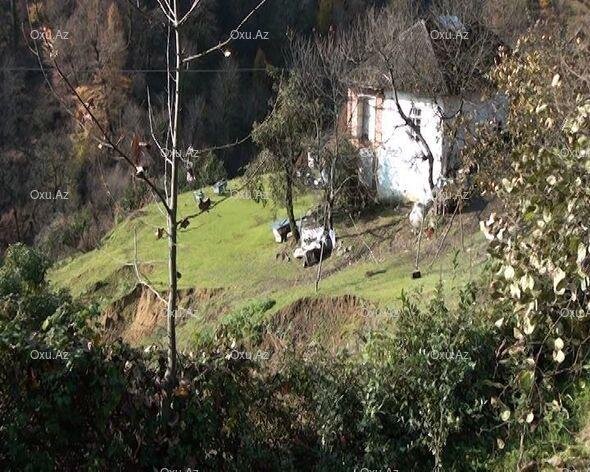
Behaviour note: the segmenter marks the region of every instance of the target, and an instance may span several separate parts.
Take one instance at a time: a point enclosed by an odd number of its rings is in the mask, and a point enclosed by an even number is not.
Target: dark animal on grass
[[[211,206],[211,201],[209,197],[205,197],[203,193],[199,192],[197,196],[198,198],[198,206],[201,211],[204,212],[209,210]]]

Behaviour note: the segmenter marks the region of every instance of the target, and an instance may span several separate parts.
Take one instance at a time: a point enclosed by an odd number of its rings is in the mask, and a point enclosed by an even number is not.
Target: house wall
[[[421,158],[426,155],[421,142],[415,140],[398,110],[394,93],[390,92],[380,94],[369,90],[357,93],[349,91],[348,114],[349,131],[354,143],[359,147],[361,162],[359,174],[365,184],[374,188],[380,200],[406,200],[426,203],[432,196],[428,180],[429,166],[428,161]],[[457,164],[453,160],[464,143],[467,130],[463,129],[458,132],[454,141],[445,136],[445,129],[452,121],[441,118],[451,116],[463,105],[462,112],[470,117],[470,131],[475,131],[476,124],[500,117],[506,101],[499,97],[493,100],[481,101],[480,97],[470,97],[462,101],[454,97],[435,100],[398,92],[398,100],[404,114],[408,116],[413,105],[421,110],[421,134],[434,157],[433,180],[435,184],[446,173],[448,169]],[[367,96],[371,97],[369,101],[375,109],[371,116],[369,140],[361,140],[359,134],[361,116],[359,112],[358,99]]]
[[[428,182],[429,166],[428,161],[423,159],[425,155],[423,144],[412,136],[411,129],[405,122],[398,110],[393,92],[388,92],[384,96],[382,122],[382,137],[381,142],[375,144],[375,154],[377,158],[377,194],[380,199],[399,199],[424,202],[433,197]],[[433,179],[435,184],[441,174],[441,160],[443,155],[442,126],[437,103],[431,100],[400,93],[398,93],[399,104],[404,114],[409,117],[412,106],[419,108],[421,112],[421,134],[428,146],[434,158]]]

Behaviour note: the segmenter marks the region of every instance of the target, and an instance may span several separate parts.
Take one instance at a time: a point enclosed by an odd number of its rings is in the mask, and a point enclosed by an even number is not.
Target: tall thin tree
[[[168,293],[166,299],[154,288],[141,278],[138,271],[138,278],[166,304],[167,320],[167,366],[165,376],[165,383],[169,393],[177,381],[176,317],[178,306],[178,230],[179,226],[178,213],[179,172],[182,164],[180,135],[182,100],[181,94],[183,74],[189,64],[226,47],[236,36],[235,32],[240,30],[251,17],[265,4],[267,0],[260,0],[223,40],[214,45],[199,52],[185,53],[183,47],[186,42],[183,33],[183,28],[204,1],[195,0],[184,10],[179,4],[179,0],[157,0],[159,10],[163,18],[163,25],[168,32],[166,45],[167,67],[167,103],[168,113],[167,140],[172,146],[168,149],[159,141],[153,130],[151,134],[164,162],[164,175],[163,190],[148,174],[140,163],[141,145],[136,136],[132,142],[130,152],[126,152],[120,142],[98,118],[93,104],[83,98],[62,68],[58,60],[59,54],[50,37],[43,37],[43,54],[35,42],[33,50],[43,71],[49,86],[67,108],[67,102],[56,92],[44,67],[44,59],[48,61],[81,108],[82,113],[76,113],[68,108],[69,113],[79,123],[86,128],[92,126],[94,132],[92,136],[102,147],[109,149],[135,169],[135,176],[146,184],[154,194],[156,200],[164,208],[167,224],[168,248]],[[151,123],[151,102],[148,91],[149,114]],[[30,17],[28,25],[32,28]],[[133,3],[134,9],[139,7]]]

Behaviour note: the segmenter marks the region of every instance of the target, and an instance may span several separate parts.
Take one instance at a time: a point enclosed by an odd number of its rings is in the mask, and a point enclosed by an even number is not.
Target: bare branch
[[[357,226],[351,214],[349,214],[350,219],[354,227],[362,241],[365,246],[369,252],[375,263],[378,264],[379,262],[375,256],[371,248],[366,242],[361,232],[359,231]]]
[[[134,9],[140,13],[145,18],[148,23],[152,24],[152,20],[148,14],[144,11],[136,4],[131,0],[126,0],[129,5]],[[161,27],[164,24],[160,23]]]
[[[422,134],[420,127],[415,124],[404,112],[399,101],[398,92],[394,80],[394,75],[392,70],[390,70],[390,77],[391,83],[394,93],[396,107],[399,114],[407,125],[414,133],[419,140],[422,147],[425,152],[425,157],[429,164],[429,171],[428,180],[430,189],[433,190],[435,186],[434,183],[433,173],[434,157],[428,144]]]
[[[106,131],[95,116],[66,76],[55,59],[53,59],[54,67],[64,82],[88,114],[94,124],[98,127],[104,138],[114,151],[118,154],[131,166],[135,169],[136,168],[135,164],[130,157],[125,154],[118,146],[117,144],[113,142]],[[136,176],[144,181],[156,194],[161,200],[168,212],[170,210],[166,201],[160,190],[159,190],[144,173]]]
[[[199,149],[195,154],[200,155],[213,151],[229,149],[238,145],[242,144],[251,138],[252,133],[251,131],[248,135],[231,143],[226,144],[222,145],[214,146],[207,148]],[[186,159],[187,163],[190,160]]]
[[[178,26],[182,25],[189,17],[191,14],[199,4],[200,4],[201,0],[194,0],[193,3],[188,11],[178,22]]]
[[[187,63],[193,60],[198,59],[208,54],[221,49],[233,41],[232,34],[230,33],[229,37],[225,40],[210,48],[197,54],[191,55],[183,59],[181,63]],[[266,3],[266,0],[261,0],[242,20],[232,31],[238,31],[256,12],[259,9]]]
[[[167,1],[168,0],[157,0],[161,10],[169,21],[170,23],[175,24],[176,20],[174,13],[170,7],[170,6]]]
[[[148,111],[148,118],[150,127],[150,131],[152,138],[159,150],[162,156],[165,156],[165,152],[155,134],[153,126],[153,117],[151,101],[151,96],[149,86],[147,88]]]
[[[99,145],[110,147],[112,149],[129,164],[135,169],[136,167],[132,160],[117,146],[120,141],[116,143],[112,140],[104,128],[78,93],[60,67],[55,57],[50,54],[50,59],[52,60],[53,66],[68,88],[83,107],[90,118],[100,131],[103,136],[104,141],[98,140]],[[84,128],[84,123],[70,110],[61,97],[54,89],[49,78],[46,73],[37,44],[35,42],[35,49],[34,53],[36,56],[45,81],[48,85],[51,91],[64,106],[67,113],[74,117],[79,124]],[[137,176],[146,182],[151,189],[161,199],[165,206],[167,213],[169,210],[166,201],[157,187],[144,175]],[[29,13],[29,6],[27,0],[27,19],[32,30],[32,25]],[[44,37],[45,44],[49,49],[50,45],[48,39]],[[95,140],[97,139],[91,135]]]

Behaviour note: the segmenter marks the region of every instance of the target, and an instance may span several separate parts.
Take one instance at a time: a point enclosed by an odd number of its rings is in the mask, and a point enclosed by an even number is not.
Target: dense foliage
[[[419,466],[422,470],[455,462],[454,454],[445,452],[449,443],[474,431],[485,417],[482,410],[487,388],[478,383],[479,376],[489,372],[492,355],[489,334],[474,315],[477,305],[472,287],[464,291],[457,309],[448,309],[441,289],[426,310],[417,306],[415,296],[405,298],[394,337],[385,331],[371,333],[361,353],[343,353],[335,359],[320,354],[306,360],[293,355],[272,371],[261,365],[268,359],[232,355],[252,348],[263,339],[265,324],[251,322],[248,310],[239,313],[216,333],[214,341],[197,353],[185,353],[180,357],[181,379],[174,393],[170,419],[162,420],[164,355],[157,349],[136,350],[120,342],[104,346],[96,329],[96,309],[76,304],[66,293],[54,293],[44,280],[45,262],[38,253],[21,245],[10,247],[0,273],[0,352],[4,360],[0,372],[1,461],[24,470],[58,470],[103,469],[122,466],[215,468],[225,470],[242,470],[246,465],[257,470],[340,470],[344,467]]]
[[[75,300],[65,291],[54,291],[45,279],[49,264],[44,254],[21,244],[10,246],[0,266],[0,462],[10,470],[79,470],[187,468],[210,470],[341,470],[357,468],[415,470],[490,470],[490,457],[501,462],[503,452],[515,453],[520,468],[554,452],[555,444],[538,449],[533,444],[569,427],[569,394],[588,369],[590,297],[590,190],[590,105],[587,81],[581,80],[589,65],[588,48],[576,36],[561,36],[541,24],[504,57],[490,78],[509,99],[510,109],[506,122],[481,130],[464,154],[466,168],[480,171],[469,179],[501,200],[502,211],[481,224],[489,243],[490,264],[484,280],[456,294],[457,303],[447,303],[442,286],[426,303],[421,293],[405,296],[384,327],[366,332],[357,352],[292,354],[265,365],[268,357],[251,355],[264,345],[267,326],[263,315],[273,304],[267,301],[230,315],[197,351],[179,355],[179,381],[168,403],[163,382],[166,355],[158,347],[136,349],[122,342],[102,343],[98,308]],[[32,219],[51,214],[52,221],[36,240],[54,255],[64,247],[90,248],[96,241],[89,231],[98,224],[94,213],[108,179],[119,184],[118,204],[124,212],[142,204],[148,194],[131,185],[112,162],[106,173],[97,159],[102,156],[56,109],[54,99],[44,96],[35,120],[9,118],[0,127],[3,144],[1,162],[14,171],[1,177],[13,200],[0,199],[0,212],[10,209],[20,239],[29,239],[38,229]],[[67,15],[73,32],[80,32],[81,49],[63,50],[75,66],[85,51],[102,43],[94,75],[76,77],[82,93],[105,90],[122,79],[126,86],[117,89],[135,104],[124,108],[124,97],[116,95],[103,111],[107,123],[120,132],[133,132],[146,77],[124,80],[115,71],[127,66],[161,65],[163,57],[143,54],[158,33],[146,28],[130,55],[114,53],[104,43],[121,44],[138,17],[117,3],[110,3],[103,36],[83,35],[85,23],[101,3],[97,0],[79,8],[48,1],[47,16]],[[246,85],[240,83],[235,63],[209,81],[188,80],[185,87],[196,96],[213,84],[215,98],[195,99],[191,113],[218,110],[202,127],[183,130],[186,140],[215,145],[248,128],[264,107],[243,116],[228,104],[247,88],[252,97],[268,92],[264,77],[252,75]],[[294,82],[284,81],[274,115],[254,131],[254,140],[272,156],[285,181],[292,178],[296,161],[304,151],[300,137],[309,134],[308,109]],[[292,23],[307,31],[314,25],[325,32],[344,10],[343,2],[322,1],[316,6],[286,7],[297,2],[275,2],[285,7],[284,16],[270,23],[279,32]],[[72,202],[56,202],[49,211],[30,207],[22,183],[45,185],[49,179],[54,190],[65,184],[76,186]],[[0,102],[16,110],[31,104],[18,96],[27,84],[40,91],[41,81],[3,72]],[[219,2],[211,2],[205,15],[217,20],[189,26],[200,40],[216,38],[216,27],[231,25],[233,17],[219,14]],[[215,154],[207,154],[197,181],[200,185],[227,174]],[[266,65],[265,50],[240,46],[240,65]],[[0,27],[0,42],[19,44],[9,27]],[[34,150],[22,149],[18,142],[33,139],[42,130]],[[22,176],[23,168],[36,171],[31,181]],[[129,25],[124,27],[118,7],[128,14]],[[29,227],[19,220],[25,208]],[[231,128],[211,134],[227,122]],[[67,173],[59,165],[66,154]],[[290,197],[277,193],[287,206]],[[151,81],[156,92],[163,82]],[[364,2],[350,2],[360,10]]]
[[[4,361],[0,370],[0,463],[22,470],[103,470],[127,466],[221,468],[237,463],[248,464],[256,470],[263,470],[265,462],[280,463],[281,454],[273,451],[284,434],[283,429],[288,425],[274,409],[273,390],[252,374],[250,361],[225,359],[223,340],[218,338],[217,351],[182,357],[181,383],[174,393],[173,412],[167,424],[162,421],[161,408],[164,392],[161,386],[164,364],[162,354],[156,349],[136,350],[122,343],[102,345],[95,326],[97,312],[94,308],[78,305],[65,293],[53,293],[44,280],[45,264],[39,254],[22,246],[12,246],[7,253],[0,275],[0,352]],[[264,421],[257,419],[264,412]]]
[[[518,440],[520,461],[526,460],[526,445],[553,423],[569,416],[564,406],[566,392],[587,368],[590,306],[590,235],[588,225],[590,218],[590,142],[587,135],[590,125],[590,95],[587,82],[579,80],[590,62],[587,47],[579,40],[568,38],[552,25],[540,25],[519,41],[516,48],[494,72],[493,78],[510,101],[510,111],[503,131],[480,132],[478,141],[470,151],[481,165],[479,180],[483,187],[499,196],[503,204],[502,211],[480,225],[490,243],[489,250],[493,263],[492,297],[494,301],[494,322],[503,337],[498,349],[502,389],[490,400],[505,427],[497,442],[502,445],[507,438]]]
[[[305,402],[314,406],[311,424],[316,425],[322,446],[329,454],[322,457],[322,464],[376,468],[398,468],[402,470],[441,470],[443,466],[457,470],[473,470],[473,457],[463,455],[467,448],[480,448],[484,426],[489,423],[484,407],[490,386],[481,380],[491,377],[493,366],[493,341],[490,331],[476,314],[479,308],[472,285],[460,293],[460,305],[453,310],[446,304],[441,287],[426,308],[420,307],[418,294],[403,299],[403,307],[395,317],[394,333],[384,330],[370,333],[365,346],[358,355],[342,354],[337,361],[311,362],[299,365],[296,385]],[[459,457],[457,450],[464,450]]]

